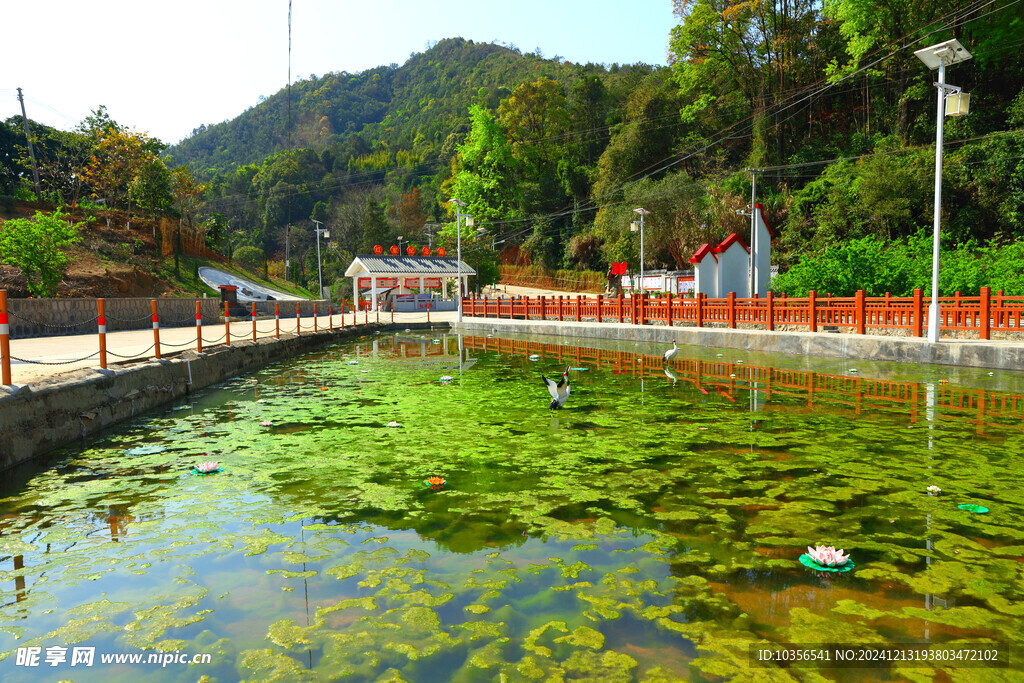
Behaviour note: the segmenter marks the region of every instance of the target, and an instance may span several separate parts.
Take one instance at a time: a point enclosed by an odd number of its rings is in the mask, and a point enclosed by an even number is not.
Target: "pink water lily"
[[[205,474],[213,472],[219,470],[219,462],[209,461],[210,462],[205,462],[195,465],[195,469],[199,472]]]
[[[841,549],[839,550],[832,546],[819,545],[815,549],[808,546],[807,551],[808,556],[817,563],[823,566],[832,567],[837,567],[846,564],[851,557]]]
[[[273,423],[270,421],[260,421],[260,426],[266,427],[270,427]]]

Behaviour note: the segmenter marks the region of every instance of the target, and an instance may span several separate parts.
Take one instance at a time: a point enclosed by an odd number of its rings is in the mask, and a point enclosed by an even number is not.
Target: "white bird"
[[[675,340],[673,340],[673,349],[667,350],[664,354],[664,362],[669,363],[675,358],[677,354],[679,349],[677,345]]]
[[[545,385],[553,399],[550,405],[551,410],[562,408],[570,393],[570,382],[568,377],[569,367],[567,366],[560,380],[556,382],[542,375],[543,380]]]

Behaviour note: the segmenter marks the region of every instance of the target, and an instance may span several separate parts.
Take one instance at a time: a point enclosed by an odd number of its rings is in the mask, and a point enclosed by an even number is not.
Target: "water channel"
[[[518,681],[578,678],[603,681],[881,679],[931,679],[943,671],[971,680],[968,664],[862,669],[754,668],[749,648],[767,643],[962,643],[1017,648],[1024,640],[1024,379],[1014,376],[948,375],[950,369],[765,358],[729,350],[683,350],[670,368],[661,366],[662,347],[620,342],[579,346],[548,340],[455,335],[435,330],[364,337],[233,379],[31,466],[5,473],[0,496],[0,679],[97,681],[296,680]],[[846,548],[856,564],[848,573],[813,572],[796,561],[808,544]],[[211,655],[207,664],[100,663],[100,654],[161,652]],[[572,391],[564,410],[552,412],[541,374],[557,379],[567,366]],[[198,476],[191,468],[201,461],[219,461],[223,472]],[[94,664],[72,661],[75,647],[94,649]],[[32,647],[40,648],[36,667],[23,658]],[[985,514],[958,505],[984,505]]]

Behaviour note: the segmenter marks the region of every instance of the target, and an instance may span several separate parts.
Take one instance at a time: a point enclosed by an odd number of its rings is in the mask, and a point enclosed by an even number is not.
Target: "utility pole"
[[[285,245],[286,249],[286,264],[285,279],[290,281],[290,225],[286,225],[286,241]]]
[[[38,167],[31,139],[27,116],[26,114],[24,100],[21,87],[17,87],[18,97],[21,107],[23,117],[23,121],[28,148],[33,167],[34,184],[37,200],[42,200],[41,194]]]

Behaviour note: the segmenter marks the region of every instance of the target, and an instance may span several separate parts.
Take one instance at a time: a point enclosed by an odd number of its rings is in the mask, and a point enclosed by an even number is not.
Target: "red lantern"
[[[380,245],[375,245],[373,248],[373,253],[377,255],[381,255],[383,252],[383,247]]]
[[[390,254],[394,256],[400,255],[399,254],[399,247],[394,245],[390,247]]]
[[[429,246],[427,247],[423,247],[422,252],[422,256],[426,257],[430,256],[431,252],[431,250]]]
[[[437,251],[438,258],[439,257],[444,257],[446,253],[445,249],[444,247],[440,247]]]
[[[414,256],[416,252],[416,251],[415,247],[411,246],[411,245],[407,247],[406,252],[408,256]]]

